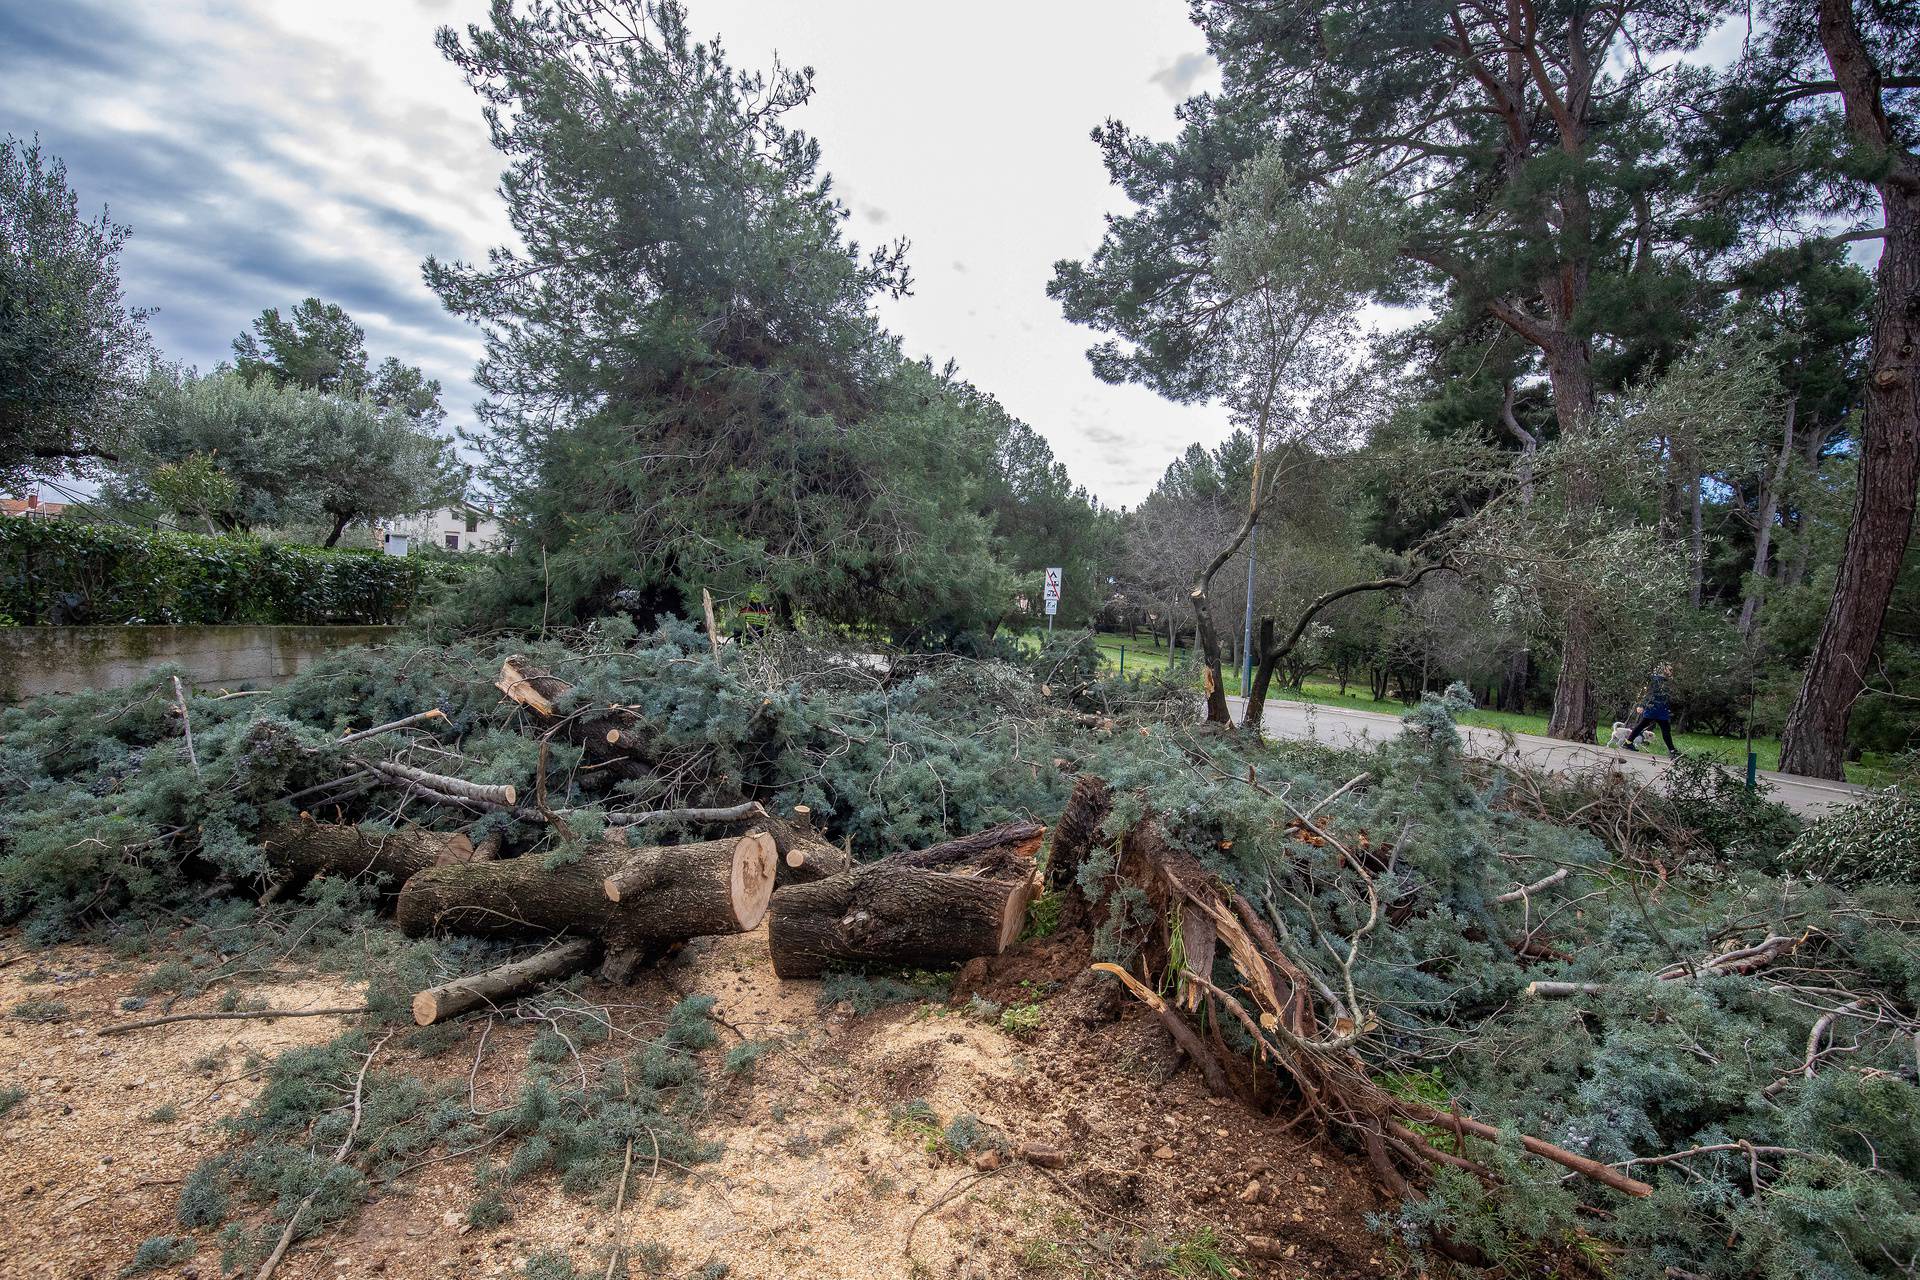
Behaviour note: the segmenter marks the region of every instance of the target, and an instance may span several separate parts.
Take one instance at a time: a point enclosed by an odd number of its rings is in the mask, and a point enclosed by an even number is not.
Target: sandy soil
[[[356,1218],[299,1245],[276,1274],[288,1278],[514,1276],[535,1250],[566,1249],[584,1269],[614,1239],[671,1251],[656,1275],[687,1276],[720,1262],[729,1277],[775,1280],[1101,1276],[1134,1270],[1157,1249],[1212,1230],[1245,1277],[1345,1277],[1389,1274],[1391,1261],[1362,1218],[1380,1206],[1362,1168],[1273,1122],[1208,1097],[1156,1026],[1103,985],[1083,981],[1072,945],[1040,945],[968,980],[996,1000],[1040,1000],[1039,1031],[1018,1039],[956,1008],[896,1007],[862,1018],[819,1007],[819,984],[775,979],[761,934],[697,941],[631,988],[589,988],[621,1024],[643,1027],[684,993],[714,994],[724,1048],[742,1037],[780,1042],[747,1081],[721,1080],[705,1134],[726,1144],[722,1158],[685,1176],[637,1177],[622,1215],[538,1181],[514,1189],[511,1222],[490,1231],[464,1229],[473,1194],[470,1160],[442,1161],[387,1186]],[[171,1233],[178,1185],[195,1164],[228,1140],[216,1122],[255,1096],[247,1059],[331,1038],[345,1020],[192,1022],[100,1039],[99,1026],[159,1012],[121,1013],[118,1003],[162,956],[126,965],[84,946],[33,952],[0,935],[0,1012],[27,1000],[59,1000],[69,1011],[61,1022],[0,1018],[0,1070],[29,1096],[0,1119],[0,1278],[114,1277],[144,1238]],[[396,1051],[379,1066],[462,1083],[473,1069],[477,1104],[497,1105],[519,1087],[534,1029],[496,1019],[474,1071],[484,1018],[465,1024],[465,1042],[431,1060]],[[968,1112],[1010,1141],[1046,1143],[1068,1153],[1057,1173],[1014,1161],[986,1170],[938,1151],[894,1121],[897,1108],[917,1098],[945,1118]],[[354,1005],[355,990],[310,979],[250,987],[276,1008]],[[212,1280],[219,1272],[212,1231],[189,1264],[155,1274]],[[1280,1241],[1279,1258],[1243,1258],[1249,1235]]]

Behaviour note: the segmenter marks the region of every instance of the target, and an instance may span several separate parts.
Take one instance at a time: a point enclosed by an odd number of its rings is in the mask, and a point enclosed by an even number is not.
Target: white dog
[[[1611,748],[1621,748],[1625,746],[1630,731],[1624,722],[1617,721],[1613,723],[1607,745]]]

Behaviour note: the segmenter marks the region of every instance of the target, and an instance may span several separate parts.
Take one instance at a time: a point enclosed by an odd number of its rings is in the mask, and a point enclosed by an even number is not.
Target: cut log
[[[854,862],[848,853],[816,834],[812,827],[810,810],[805,805],[795,805],[792,820],[768,818],[759,824],[774,838],[779,857],[776,887],[783,888],[792,884],[809,883],[850,870]]]
[[[367,760],[365,766],[384,777],[415,785],[435,793],[461,800],[469,800],[488,807],[511,809],[517,802],[517,791],[513,786],[474,783],[385,760]]]
[[[320,875],[385,879],[395,891],[415,874],[435,866],[485,860],[488,850],[477,851],[466,834],[419,830],[392,832],[369,831],[354,825],[321,823],[306,819],[273,827],[263,836],[263,851],[283,892]]]
[[[979,956],[998,955],[1020,934],[1031,892],[1032,877],[997,879],[893,865],[884,859],[820,881],[781,888],[774,896],[770,912],[770,945],[775,973],[782,978],[816,977],[828,969],[887,964],[939,969]]]
[[[485,972],[421,991],[412,998],[413,1020],[420,1026],[430,1026],[478,1007],[493,1005],[570,975],[591,964],[597,949],[595,943],[587,939],[573,939],[528,958],[498,966]]]
[[[750,931],[762,921],[772,892],[776,862],[772,838],[758,835],[680,845],[628,848],[617,834],[569,863],[550,868],[534,857],[433,867],[412,877],[402,891],[396,913],[401,928],[412,936],[445,931],[507,937],[565,934],[595,938],[611,948],[633,947],[644,951],[696,936]]]
[[[583,707],[562,716],[557,707],[572,685],[532,666],[527,658],[516,656],[505,659],[496,686],[511,700],[528,709],[545,732],[582,747],[589,763],[609,768],[618,778],[648,777],[650,765],[642,735],[636,731],[639,716],[631,710],[620,706]]]
[[[1040,823],[1028,820],[1013,820],[921,850],[896,854],[884,860],[893,865],[933,869],[952,869],[963,866],[970,868],[973,874],[993,874],[999,871],[1014,873],[1029,870],[1046,827]]]

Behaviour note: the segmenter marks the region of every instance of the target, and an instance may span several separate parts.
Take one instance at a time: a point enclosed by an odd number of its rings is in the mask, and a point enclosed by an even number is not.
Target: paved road
[[[1538,772],[1568,773],[1600,767],[1613,767],[1625,774],[1651,776],[1661,769],[1666,757],[1644,750],[1636,753],[1525,734],[1514,735],[1511,748],[1499,730],[1460,726],[1470,752],[1478,756],[1501,759]],[[1276,737],[1317,740],[1337,746],[1386,741],[1401,732],[1400,718],[1387,714],[1269,699],[1264,716],[1265,730]],[[1834,807],[1851,803],[1862,791],[1861,787],[1762,770],[1759,775],[1772,797],[1803,817],[1814,817]],[[1229,697],[1237,719],[1245,707],[1242,699]]]

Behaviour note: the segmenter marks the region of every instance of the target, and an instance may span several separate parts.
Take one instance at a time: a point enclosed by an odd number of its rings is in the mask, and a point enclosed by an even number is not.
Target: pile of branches
[[[1386,1227],[1407,1244],[1465,1261],[1545,1269],[1554,1251],[1616,1249],[1615,1273],[1643,1275],[1903,1275],[1920,1255],[1920,905],[1911,885],[1879,885],[1851,894],[1705,858],[1662,869],[1617,857],[1588,832],[1513,813],[1503,782],[1475,780],[1444,702],[1432,698],[1410,717],[1409,732],[1343,781],[1303,768],[1301,755],[1198,734],[1175,739],[1155,770],[1136,751],[1107,755],[1102,773],[1080,777],[1055,828],[1047,879],[1090,938],[1096,969],[1123,983],[1165,1027],[1217,1094],[1314,1122],[1365,1157],[1402,1206]]]
[[[424,861],[459,861],[468,848],[566,866],[601,856],[611,833],[643,847],[743,835],[770,815],[808,811],[815,847],[865,859],[929,847],[1014,817],[1057,809],[1088,734],[1030,669],[1001,662],[923,658],[892,671],[895,659],[784,639],[758,647],[714,646],[706,635],[675,622],[643,637],[619,620],[542,645],[408,643],[332,655],[281,688],[256,694],[190,690],[165,677],[140,688],[51,698],[0,712],[0,919],[21,920],[35,939],[54,940],[143,904],[165,903],[209,885],[244,894],[296,892],[312,870],[274,866],[272,834],[300,821],[357,829],[391,847],[395,887]],[[805,855],[788,866],[789,838],[778,831],[781,881],[804,876]]]

